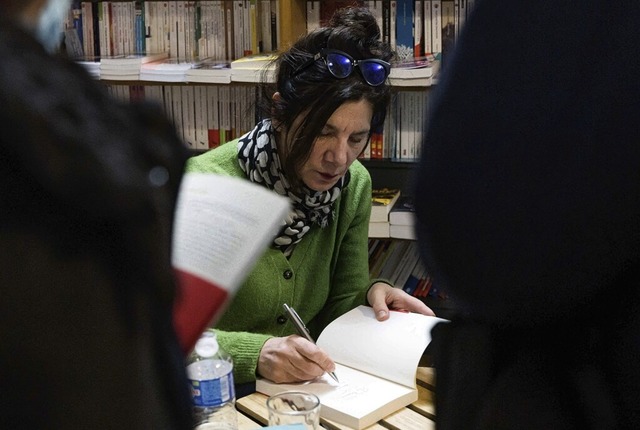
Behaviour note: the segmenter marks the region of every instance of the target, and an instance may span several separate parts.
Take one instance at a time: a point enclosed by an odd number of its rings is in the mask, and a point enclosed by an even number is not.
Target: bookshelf
[[[306,32],[306,0],[276,0],[278,7],[278,11],[280,18],[278,22],[278,32],[281,46],[286,48],[301,35]],[[69,21],[73,21],[75,16],[73,10],[77,4],[80,11],[83,3],[91,4],[106,3],[116,4],[117,3],[135,4],[164,3],[189,3],[181,0],[144,0],[140,1],[130,0],[113,0],[109,1],[101,0],[93,0],[79,1],[75,0],[72,4],[72,11],[69,17]],[[221,0],[219,3],[226,5],[232,4],[234,0]],[[202,2],[191,1],[190,3],[202,3]],[[69,23],[73,26],[73,22]]]
[[[378,159],[360,159],[361,163],[365,166],[370,173],[372,180],[372,187],[375,189],[386,188],[396,188],[401,190],[404,195],[412,193],[411,186],[412,174],[418,165],[418,161],[394,161],[390,159],[376,160]]]
[[[104,23],[98,23],[99,11],[104,14],[108,8],[117,31],[111,32],[111,38],[130,27],[131,33],[123,39],[140,37],[140,24],[133,19],[143,19],[145,43],[137,42],[128,46],[144,46],[147,53],[159,46],[168,51],[172,61],[181,61],[178,57],[174,57],[172,52],[183,52],[192,53],[196,49],[214,55],[206,57],[222,61],[231,61],[237,58],[237,49],[232,47],[229,41],[237,33],[248,40],[245,30],[250,26],[241,24],[232,6],[239,4],[247,5],[269,3],[271,12],[277,11],[277,19],[271,18],[277,25],[277,47],[284,50],[307,31],[307,9],[313,2],[305,0],[247,0],[189,1],[179,0],[163,1],[159,0],[141,1],[125,0],[103,1],[74,2],[74,8],[84,20],[77,31],[84,34],[85,51],[89,51],[87,39],[94,40],[101,47],[95,51],[104,51],[102,44],[107,44],[112,51],[115,44],[121,50],[110,54],[116,55],[131,53],[122,51],[123,41],[108,43],[103,39]],[[248,82],[238,82],[233,77],[224,83],[204,82],[191,82],[176,80],[100,79],[114,95],[124,100],[135,100],[143,98],[154,98],[162,101],[167,112],[180,131],[191,130],[192,136],[183,134],[182,138],[186,145],[195,152],[201,152],[243,134],[250,125],[242,124],[243,120],[255,118],[244,104],[236,101],[256,98],[251,96],[249,88],[255,84]],[[389,113],[384,143],[377,144],[378,152],[365,154],[365,158],[376,159],[376,163],[368,164],[375,167],[374,182],[381,183],[388,178],[396,183],[403,182],[405,174],[398,175],[407,167],[406,160],[417,159],[418,153],[408,154],[406,149],[400,155],[400,148],[405,146],[407,130],[413,136],[413,131],[399,122],[411,118],[424,117],[423,112],[417,112],[413,115],[404,114],[406,106],[423,106],[429,90],[421,81],[390,79],[391,83],[403,81],[394,88],[394,111]],[[219,107],[218,111],[231,110],[229,130],[223,138],[210,138],[208,142],[196,141],[194,126],[189,123],[184,112],[188,112],[192,103],[190,95],[184,95],[187,106],[176,106],[177,94],[193,92],[199,94],[212,93],[223,101],[225,108]],[[193,38],[200,34],[204,42],[192,40],[182,47],[182,40],[175,43],[166,41],[163,31],[167,29],[166,21],[181,11],[185,14],[190,14],[188,18],[171,26],[184,31],[175,35],[169,32],[167,38]],[[218,39],[226,39],[222,46],[210,48],[211,41],[207,32],[205,22],[233,24],[217,32]],[[196,124],[195,129],[202,134],[216,134],[222,119],[209,119],[205,121],[218,121],[217,125],[208,124],[204,125]],[[334,3],[336,7],[357,3],[363,5],[375,4],[379,7],[383,1],[371,2],[351,0],[320,2],[323,9],[327,4]],[[242,98],[228,101],[222,98],[227,93],[242,94]],[[84,18],[88,4],[93,6],[93,16],[89,19]],[[219,87],[230,86],[234,89],[204,90],[211,85]],[[69,27],[76,26],[77,14],[71,14]],[[411,145],[415,152],[420,139],[419,135]],[[176,5],[173,12],[161,7],[172,4]],[[87,37],[92,27],[98,29],[92,38]],[[393,161],[403,160],[403,165],[394,166]],[[384,166],[389,166],[392,173],[386,172]],[[123,22],[121,13],[128,12]],[[227,18],[213,18],[217,14]],[[160,26],[159,21],[165,22],[164,27]],[[210,11],[215,7],[223,10]],[[408,127],[418,127],[417,123]],[[158,43],[158,37],[164,40]],[[381,158],[389,162],[380,162]],[[174,13],[168,18],[167,13]],[[415,96],[420,93],[426,96]]]
[[[174,122],[186,145],[196,153],[201,153],[238,136],[251,129],[255,123],[255,115],[248,115],[249,105],[247,101],[255,98],[255,84],[246,82],[215,83],[173,82],[130,80],[125,81],[101,80],[115,96],[125,100],[133,100],[137,98],[154,99],[163,104],[168,115]],[[421,130],[427,111],[418,108],[426,108],[432,82],[390,79],[393,89],[392,105],[385,124],[384,149],[375,154],[369,153],[360,160],[371,173],[373,188],[398,188],[405,194],[411,194],[412,175],[418,165],[419,147],[422,139]],[[296,40],[307,31],[307,9],[311,3],[324,4],[331,2],[313,2],[305,0],[272,0],[271,5],[277,5],[277,47],[281,50],[286,49]],[[202,2],[192,2],[177,0],[164,1],[158,0],[145,1],[115,0],[110,2],[94,0],[80,3],[101,4],[126,4],[133,9],[141,4],[148,7],[141,9],[147,13],[158,10],[158,5],[166,3],[195,4],[213,3],[225,8],[223,15],[229,13],[228,7],[234,3],[255,3],[261,0]],[[219,112],[228,111],[228,115],[214,120],[198,116],[197,112],[212,106],[201,102],[203,97],[221,104],[216,108]],[[226,53],[218,59],[230,61],[236,59],[228,40],[230,36],[228,27],[221,36],[226,39],[222,49]],[[409,156],[401,154],[400,147],[405,145],[408,136],[412,136],[414,148]],[[433,303],[435,299],[429,297],[422,299],[435,309],[443,309],[443,303]],[[388,25],[382,24],[383,36],[392,41]],[[379,5],[386,2],[375,2],[357,1],[359,4],[371,7],[373,3]],[[234,20],[233,31],[241,31],[246,25],[238,25]],[[191,110],[179,104],[180,97],[184,97]],[[215,138],[211,138],[211,121],[215,122]],[[406,118],[416,119],[415,123],[407,123]],[[335,2],[352,5],[356,1]],[[427,5],[432,2],[422,1],[415,4]],[[209,122],[204,128],[197,125]],[[153,35],[153,29],[144,33]],[[156,45],[150,44],[147,37],[147,47]],[[186,48],[186,53],[194,48]]]

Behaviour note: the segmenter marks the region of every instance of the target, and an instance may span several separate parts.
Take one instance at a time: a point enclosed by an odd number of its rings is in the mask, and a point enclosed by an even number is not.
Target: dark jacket
[[[637,428],[640,422],[640,142],[640,45],[638,41],[639,1],[584,0],[579,2],[478,0],[472,17],[467,21],[452,56],[445,59],[443,73],[436,88],[415,189],[418,221],[417,231],[424,260],[439,286],[453,296],[461,311],[451,324],[439,326],[433,333],[436,374],[436,416],[439,429],[588,429]]]
[[[72,62],[47,55],[33,38],[0,19],[0,328],[0,428],[76,428],[187,429],[192,426],[182,357],[172,328],[171,313],[175,287],[170,265],[170,245],[173,210],[187,152],[159,108],[144,106],[133,108],[110,99],[103,87]]]

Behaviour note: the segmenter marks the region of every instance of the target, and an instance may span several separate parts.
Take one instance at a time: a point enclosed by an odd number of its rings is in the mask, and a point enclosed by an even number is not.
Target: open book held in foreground
[[[213,174],[187,173],[183,178],[178,199],[174,224],[172,251],[172,265],[176,273],[178,292],[173,312],[174,326],[184,353],[190,352],[202,332],[217,320],[259,257],[276,235],[289,209],[289,200],[267,189],[243,179]]]
[[[392,311],[389,320],[381,322],[376,321],[372,307],[360,306],[336,319],[325,328],[317,340],[317,345],[330,355],[336,364],[335,372],[340,382],[336,382],[327,374],[312,381],[289,384],[277,384],[263,378],[257,378],[256,390],[270,396],[288,390],[299,390],[314,393],[321,401],[321,417],[355,429],[361,429],[373,424],[388,415],[417,400],[416,373],[420,358],[431,340],[430,332],[433,326],[444,319],[417,314]]]

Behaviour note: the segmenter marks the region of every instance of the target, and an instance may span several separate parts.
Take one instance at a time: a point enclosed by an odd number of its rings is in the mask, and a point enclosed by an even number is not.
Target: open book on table
[[[288,390],[301,390],[316,394],[321,400],[321,417],[355,429],[361,429],[372,424],[418,399],[416,384],[416,373],[420,359],[431,340],[430,332],[434,325],[447,320],[414,313],[392,311],[387,321],[376,321],[372,307],[360,306],[332,321],[323,331],[317,340],[317,345],[330,355],[336,364],[335,373],[339,380],[338,384],[327,374],[312,381],[290,384],[277,384],[263,378],[257,378],[256,391],[269,395]]]
[[[178,198],[174,223],[172,245],[172,265],[175,271],[178,285],[178,291],[173,313],[174,326],[183,351],[188,354],[204,330],[216,321],[261,254],[266,249],[277,233],[289,209],[288,199],[244,179],[213,174],[187,173],[183,178]]]

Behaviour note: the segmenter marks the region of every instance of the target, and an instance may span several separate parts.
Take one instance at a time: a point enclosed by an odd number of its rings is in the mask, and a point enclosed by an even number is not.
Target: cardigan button
[[[283,325],[281,324],[285,324],[287,321],[287,317],[283,316],[285,315],[279,315],[277,319],[277,323]]]
[[[293,274],[293,272],[289,269],[288,269],[284,271],[283,274],[284,279],[288,280],[292,278]]]

